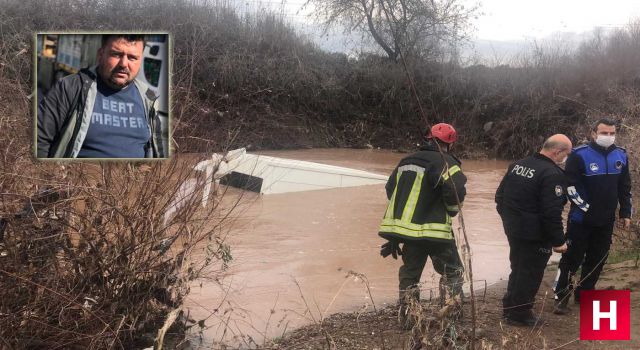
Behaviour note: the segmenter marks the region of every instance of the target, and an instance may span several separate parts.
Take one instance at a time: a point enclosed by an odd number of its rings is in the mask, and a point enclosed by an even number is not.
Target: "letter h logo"
[[[630,340],[630,290],[587,290],[580,293],[580,340]]]

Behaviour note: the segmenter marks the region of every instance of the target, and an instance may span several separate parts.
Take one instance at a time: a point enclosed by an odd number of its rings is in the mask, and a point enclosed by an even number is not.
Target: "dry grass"
[[[235,205],[220,206],[220,201],[210,202],[206,208],[201,207],[202,189],[208,180],[190,164],[176,160],[148,163],[107,162],[79,163],[37,162],[33,159],[31,110],[35,98],[31,91],[31,30],[69,29],[91,19],[89,12],[66,23],[67,12],[88,7],[89,1],[56,1],[44,2],[3,2],[0,37],[0,127],[3,131],[0,135],[0,216],[3,220],[0,238],[0,284],[6,287],[0,289],[0,348],[94,349],[109,348],[128,348],[151,345],[167,315],[177,315],[193,280],[222,272],[231,257],[229,247],[224,243],[225,235],[224,224]],[[185,110],[193,109],[195,101],[177,99],[177,105]],[[181,186],[188,181],[196,190],[185,192]],[[40,12],[48,6],[52,14],[66,14],[57,17]],[[171,208],[177,209],[172,217],[164,214]],[[176,80],[188,81],[187,77],[177,73]],[[96,11],[107,5],[101,2]],[[182,199],[176,207],[176,198]]]
[[[12,193],[5,193],[3,204],[23,203],[23,209],[12,215],[4,215],[7,225],[4,233],[0,272],[3,285],[15,286],[3,289],[1,301],[0,336],[6,343],[20,346],[56,348],[78,347],[97,348],[111,347],[126,348],[138,343],[140,334],[154,333],[171,310],[180,308],[191,281],[202,276],[204,267],[215,264],[213,272],[221,270],[231,257],[221,235],[223,220],[219,208],[211,205],[204,210],[200,208],[201,196],[188,196],[176,214],[166,223],[164,214],[171,204],[180,183],[196,174],[190,170],[179,170],[174,161],[149,167],[124,164],[70,164],[63,166],[46,166],[59,175],[57,179],[29,178],[29,182],[37,181],[39,192],[27,199]],[[205,261],[191,261],[195,249],[209,252]],[[17,174],[11,174],[17,183],[23,178]]]
[[[88,348],[127,348],[141,341],[140,335],[161,325],[166,315],[180,306],[191,280],[200,276],[207,264],[221,270],[229,256],[222,234],[227,212],[214,205],[199,211],[197,195],[187,196],[186,205],[166,224],[163,217],[184,180],[193,179],[200,186],[206,179],[176,161],[139,166],[134,164],[80,164],[36,163],[32,158],[32,89],[31,44],[33,32],[94,28],[98,30],[167,30],[174,34],[173,96],[174,146],[178,152],[221,150],[228,146],[281,147],[320,146],[355,146],[410,147],[420,140],[424,128],[400,67],[374,55],[363,54],[356,59],[322,52],[295,34],[295,30],[276,15],[238,15],[226,1],[174,1],[10,0],[0,4],[0,212],[4,225],[0,259],[0,285],[12,287],[0,289],[0,344],[5,347]],[[635,183],[639,180],[638,136],[639,90],[637,64],[640,53],[638,21],[608,37],[603,35],[572,52],[538,50],[513,67],[459,66],[416,61],[410,64],[420,97],[431,121],[445,120],[461,127],[461,153],[477,155],[485,151],[499,156],[515,158],[538,147],[542,137],[561,131],[580,140],[589,121],[601,114],[621,115],[624,125],[621,139],[629,150]],[[206,248],[208,260],[191,261],[192,251]],[[495,123],[488,132],[482,130],[487,122]],[[440,334],[450,328],[435,327]]]

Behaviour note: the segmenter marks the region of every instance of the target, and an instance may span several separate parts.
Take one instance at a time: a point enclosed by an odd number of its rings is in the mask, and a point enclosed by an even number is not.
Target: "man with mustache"
[[[54,87],[40,103],[38,109],[38,133],[37,158],[164,158],[166,154],[162,146],[160,121],[156,112],[155,103],[158,97],[144,82],[136,79],[143,59],[144,43],[144,36],[133,34],[110,34],[102,36],[102,44],[97,53],[97,65],[64,78]]]

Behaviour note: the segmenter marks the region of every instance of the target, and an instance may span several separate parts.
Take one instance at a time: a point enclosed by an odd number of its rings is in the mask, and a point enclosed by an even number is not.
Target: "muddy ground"
[[[558,268],[554,266],[549,267],[539,291],[535,310],[542,313],[545,323],[540,327],[535,329],[516,327],[505,324],[502,320],[501,299],[506,288],[506,281],[502,281],[476,293],[477,307],[476,349],[640,349],[640,270],[633,260],[606,265],[598,285],[598,289],[631,289],[631,341],[579,341],[579,305],[571,305],[572,311],[569,315],[559,316],[552,313],[553,300],[552,283]],[[417,338],[429,344],[421,349],[446,348],[469,349],[471,309],[469,301],[464,305],[464,317],[455,330],[459,335],[454,342],[455,346],[441,346],[444,332],[439,321],[432,322],[428,332],[418,330],[402,331],[397,322],[397,310],[395,306],[389,306],[377,312],[359,313],[342,313],[333,315],[322,322],[295,330],[282,338],[274,340],[267,348],[275,350],[294,349],[419,349],[415,346]],[[424,305],[426,309],[434,308],[432,305]]]

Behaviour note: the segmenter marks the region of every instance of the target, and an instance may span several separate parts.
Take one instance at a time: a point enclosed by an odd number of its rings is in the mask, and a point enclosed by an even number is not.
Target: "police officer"
[[[560,165],[564,162],[571,151],[572,143],[565,135],[557,134],[547,139],[539,153],[517,161],[510,165],[497,190],[495,199],[497,206],[497,210],[501,217],[510,248],[509,256],[511,269],[506,293],[503,298],[503,317],[507,323],[518,326],[534,326],[542,321],[532,313],[536,295],[543,277],[545,268],[553,250],[557,252],[566,251],[562,221],[562,213],[566,198],[565,194],[566,180]]]
[[[616,126],[612,120],[600,119],[594,125],[591,135],[593,142],[576,148],[567,161],[566,170],[568,181],[568,195],[571,202],[567,231],[568,251],[562,256],[559,266],[559,273],[555,290],[557,299],[554,314],[566,314],[569,310],[567,306],[572,287],[572,277],[582,263],[581,279],[574,291],[575,302],[579,303],[580,291],[594,289],[609,252],[616,209],[619,203],[619,217],[625,230],[630,227],[632,210],[630,177],[628,159],[625,149],[615,145]]]
[[[458,203],[462,203],[466,193],[465,188],[466,178],[460,167],[460,161],[448,153],[457,138],[457,133],[450,124],[440,123],[433,126],[427,136],[426,142],[419,151],[401,160],[391,175],[386,186],[386,190],[389,203],[378,234],[389,241],[382,246],[381,254],[385,257],[390,254],[402,256],[403,265],[399,269],[400,322],[404,328],[411,328],[411,321],[408,317],[408,304],[411,299],[418,302],[420,295],[418,286],[427,258],[431,257],[434,268],[441,276],[441,287],[453,297],[460,296],[462,292],[463,274],[463,266],[456,247],[452,229],[452,219],[459,211]],[[400,243],[404,243],[401,250]]]

